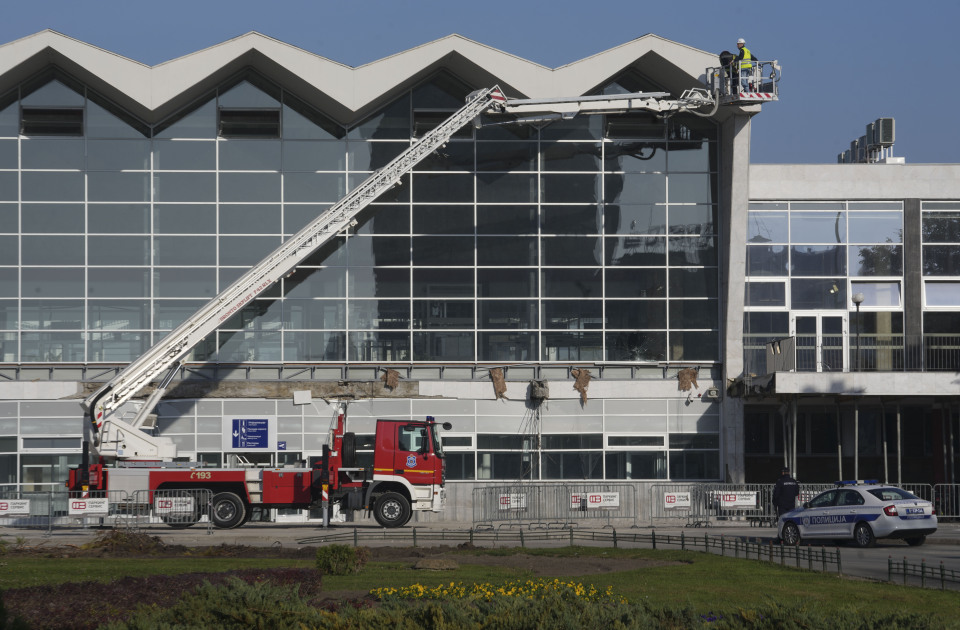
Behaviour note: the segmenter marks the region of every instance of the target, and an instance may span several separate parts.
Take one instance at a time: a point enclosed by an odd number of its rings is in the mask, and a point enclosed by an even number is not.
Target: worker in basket
[[[734,59],[734,69],[739,68],[741,91],[744,92],[754,91],[751,85],[757,63],[757,57],[745,45],[745,39],[739,38],[737,42],[739,53]]]

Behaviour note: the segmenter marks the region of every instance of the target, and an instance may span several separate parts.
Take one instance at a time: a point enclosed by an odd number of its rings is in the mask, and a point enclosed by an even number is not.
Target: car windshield
[[[883,488],[877,488],[868,490],[869,493],[883,501],[910,500],[919,500],[919,498],[911,493],[899,488],[891,487],[885,487]]]

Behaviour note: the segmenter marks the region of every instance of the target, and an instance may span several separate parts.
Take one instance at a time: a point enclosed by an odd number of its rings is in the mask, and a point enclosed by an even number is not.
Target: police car
[[[878,538],[899,538],[914,546],[922,545],[926,537],[937,530],[937,516],[933,504],[899,488],[868,481],[863,483],[853,482],[837,482],[836,488],[821,493],[801,507],[781,515],[778,525],[778,534],[783,544],[798,545],[803,538],[821,539],[852,540],[858,547],[872,547]]]

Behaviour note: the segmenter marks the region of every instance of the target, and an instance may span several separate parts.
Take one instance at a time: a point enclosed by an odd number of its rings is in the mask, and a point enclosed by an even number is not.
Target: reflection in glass
[[[473,300],[413,300],[413,329],[440,329],[453,328],[462,329],[467,328],[471,329],[475,327],[474,304]]]
[[[478,361],[537,361],[537,333],[533,332],[479,332]]]
[[[349,328],[354,329],[408,329],[410,325],[410,300],[382,299],[380,300],[350,300],[348,305],[349,311]]]
[[[537,302],[533,300],[478,300],[478,327],[486,329],[537,329]]]
[[[542,351],[541,360],[550,361],[582,361],[603,360],[602,343],[602,334],[598,332],[542,332]]]
[[[601,238],[595,237],[558,236],[560,237],[541,238],[541,264],[545,266],[571,265],[586,266],[595,266],[601,264]]]
[[[791,243],[846,243],[846,213],[841,211],[835,212],[825,212],[793,211],[790,217]]]
[[[850,212],[849,217],[849,242],[856,243],[901,243],[903,239],[903,215],[899,212]]]
[[[409,361],[411,356],[410,349],[410,332],[405,332],[349,332],[348,355],[347,360],[352,361]]]
[[[478,173],[476,177],[477,201],[481,203],[535,203],[538,197],[537,178],[536,174],[510,173],[506,174],[498,173]]]
[[[960,275],[960,245],[925,245],[922,247],[923,257],[923,276],[953,276]]]
[[[845,246],[814,246],[804,245],[791,247],[792,276],[815,276],[846,275],[846,265]]]
[[[667,262],[666,257],[666,237],[658,236],[637,236],[633,237],[606,237],[606,264],[611,265],[634,266],[665,266]]]
[[[899,245],[875,245],[873,246],[849,246],[849,253],[850,259],[849,264],[850,276],[900,276],[903,272],[903,248]]]
[[[577,330],[601,329],[604,323],[603,314],[603,302],[599,300],[544,300],[542,304],[543,314],[543,328]]]
[[[922,216],[922,235],[923,243],[960,243],[960,212],[943,211],[935,212],[923,211]]]
[[[846,282],[844,278],[826,279],[792,279],[791,284],[791,308],[796,310],[847,309],[848,303],[846,292]]]
[[[283,350],[283,360],[295,362],[300,361],[346,361],[345,333],[338,331],[334,332],[284,331],[283,336],[284,343]]]
[[[639,297],[643,298],[666,297],[666,269],[648,269],[608,268],[605,271],[605,295],[609,298],[622,298]]]

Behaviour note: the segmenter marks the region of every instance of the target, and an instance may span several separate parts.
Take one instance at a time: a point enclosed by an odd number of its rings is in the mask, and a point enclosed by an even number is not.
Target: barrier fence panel
[[[140,529],[148,526],[163,525],[178,529],[187,528],[197,524],[206,528],[207,533],[212,533],[213,525],[208,514],[213,495],[210,489],[172,489],[170,490],[144,490],[136,491],[127,505],[128,518],[126,523],[133,528]],[[248,517],[250,512],[248,507]]]
[[[909,492],[926,501],[934,502],[934,490],[932,485],[920,483],[905,483],[898,487]]]
[[[960,484],[936,484],[933,489],[933,499],[939,519],[955,519],[960,518]]]
[[[772,500],[773,484],[702,484],[704,507],[708,519],[729,521],[733,520],[748,521],[752,525],[772,525],[776,519],[776,515]]]
[[[694,512],[694,490],[697,484],[681,483],[674,484],[656,484],[651,486],[650,505],[651,522],[653,526],[674,521],[682,520],[689,524],[691,523],[691,516]]]
[[[514,525],[538,526],[543,527],[562,526],[588,521],[595,525],[598,520],[609,526],[616,520],[628,520],[630,525],[636,525],[639,513],[638,494],[636,486],[629,484],[525,484],[514,484],[473,488],[473,521],[475,526]]]

